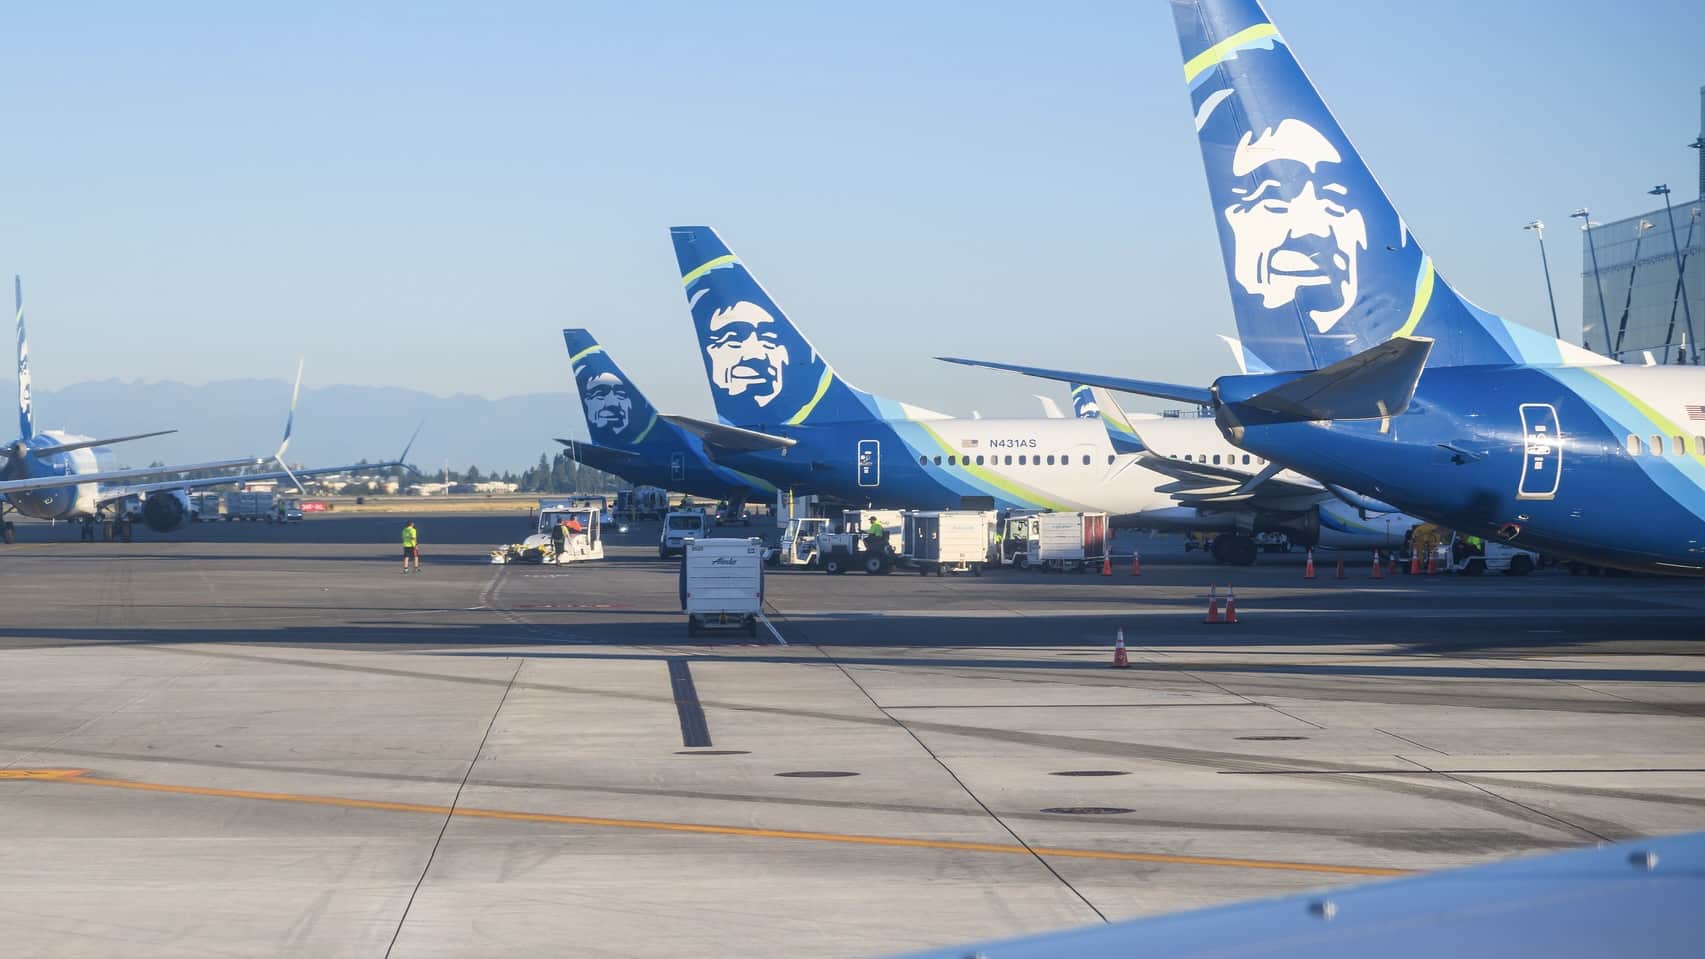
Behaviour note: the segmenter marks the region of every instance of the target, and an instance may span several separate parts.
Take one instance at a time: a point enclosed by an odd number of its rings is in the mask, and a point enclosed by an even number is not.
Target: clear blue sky
[[[101,377],[200,380],[287,375],[306,353],[310,382],[397,385],[492,396],[572,387],[558,329],[589,326],[661,407],[704,414],[710,407],[666,230],[677,223],[713,224],[850,381],[944,412],[1034,413],[1030,383],[931,362],[942,351],[1204,382],[1229,366],[1213,332],[1231,332],[1229,305],[1166,3],[682,3],[38,4],[6,8],[0,83],[0,274],[24,274],[38,390]],[[1477,303],[1539,327],[1550,325],[1529,218],[1546,219],[1566,336],[1578,336],[1581,244],[1566,215],[1581,204],[1608,220],[1649,208],[1644,190],[1661,179],[1692,195],[1705,12],[1696,2],[1272,2],[1273,17],[1444,274]]]

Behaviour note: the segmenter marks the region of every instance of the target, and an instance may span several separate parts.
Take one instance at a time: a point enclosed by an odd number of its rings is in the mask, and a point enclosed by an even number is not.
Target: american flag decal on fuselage
[[[1698,421],[1705,421],[1705,406],[1699,405],[1686,405],[1685,407],[1689,420]]]

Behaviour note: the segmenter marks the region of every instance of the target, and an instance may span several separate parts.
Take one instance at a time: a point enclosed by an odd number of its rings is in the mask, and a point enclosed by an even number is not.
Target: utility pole
[[[1556,309],[1554,295],[1543,236],[1544,230],[1543,221],[1535,219],[1526,225],[1522,229],[1534,231],[1538,239],[1539,247],[1541,253],[1549,304],[1554,327],[1554,335],[1557,339],[1561,340],[1560,326]]]
[[[1592,225],[1588,209],[1583,207],[1570,214],[1571,218],[1582,219],[1582,227],[1591,259],[1593,276],[1601,313],[1601,324],[1604,330],[1607,356],[1612,350],[1608,320],[1608,313],[1605,303],[1601,276],[1596,255],[1596,247],[1591,233]],[[1583,334],[1583,347],[1589,347]]]
[[[1684,362],[1698,366],[1699,357],[1697,341],[1691,316],[1690,304],[1685,286],[1684,266],[1680,251],[1679,238],[1676,232],[1672,206],[1669,198],[1670,190],[1667,184],[1659,184],[1650,190],[1648,194],[1663,197],[1671,234],[1673,251],[1678,272],[1678,283],[1684,318],[1685,330],[1690,346],[1688,351],[1684,351]]]

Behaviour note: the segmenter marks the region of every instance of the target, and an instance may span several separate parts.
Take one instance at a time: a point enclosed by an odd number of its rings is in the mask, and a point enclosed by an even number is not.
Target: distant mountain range
[[[415,390],[389,387],[331,386],[303,389],[297,408],[293,440],[287,458],[292,464],[331,465],[395,457],[421,421],[425,423],[409,459],[425,472],[445,465],[459,471],[476,465],[482,472],[520,470],[536,464],[541,453],[553,454],[561,448],[553,437],[585,438],[584,423],[574,393],[535,393],[494,400],[465,394],[442,397]],[[136,467],[153,461],[192,462],[272,453],[280,439],[288,409],[290,383],[278,380],[246,379],[196,384],[109,380],[79,383],[54,391],[37,390],[33,400],[39,429],[65,429],[99,438],[175,428],[176,434],[114,446],[116,464]]]

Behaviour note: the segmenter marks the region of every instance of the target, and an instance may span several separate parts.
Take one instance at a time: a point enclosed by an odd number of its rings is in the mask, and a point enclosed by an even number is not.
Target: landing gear
[[[1258,547],[1253,538],[1240,534],[1222,534],[1214,538],[1212,550],[1216,563],[1223,565],[1248,566],[1255,564],[1258,553]]]

